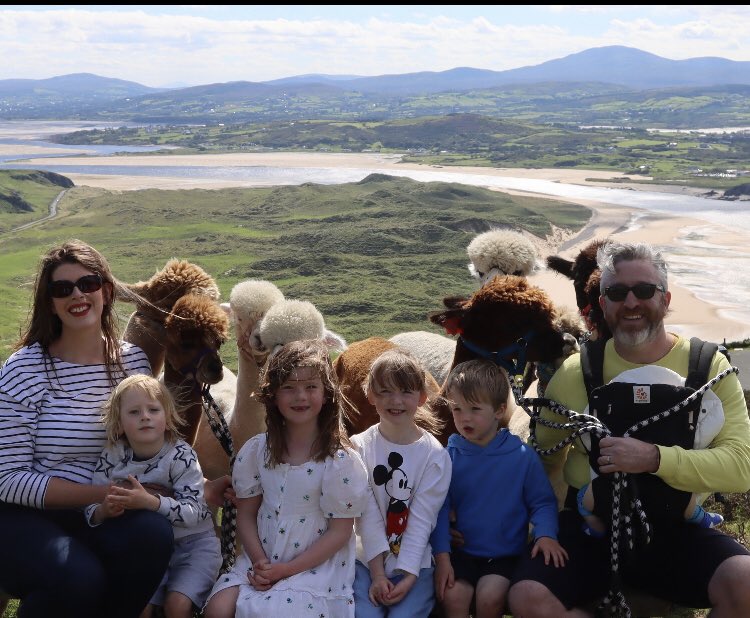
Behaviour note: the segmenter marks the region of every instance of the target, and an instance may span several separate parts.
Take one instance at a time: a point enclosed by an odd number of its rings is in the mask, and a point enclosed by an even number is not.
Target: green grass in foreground
[[[147,279],[174,257],[193,261],[215,277],[225,301],[236,282],[252,278],[273,281],[288,298],[312,301],[324,315],[327,327],[352,341],[376,335],[387,337],[404,330],[432,330],[427,313],[441,309],[443,296],[473,293],[476,283],[468,276],[466,246],[476,234],[494,225],[524,230],[543,238],[557,228],[579,230],[589,219],[591,211],[575,204],[533,197],[521,197],[453,183],[420,183],[409,179],[373,175],[359,182],[334,186],[312,185],[251,189],[110,192],[86,187],[70,189],[61,202],[59,217],[18,233],[0,235],[0,359],[6,358],[28,311],[31,286],[39,256],[49,247],[73,236],[88,242],[105,254],[117,278],[130,282]],[[236,368],[236,353],[226,345],[225,360],[230,368]],[[127,317],[132,306],[120,303],[119,312]]]

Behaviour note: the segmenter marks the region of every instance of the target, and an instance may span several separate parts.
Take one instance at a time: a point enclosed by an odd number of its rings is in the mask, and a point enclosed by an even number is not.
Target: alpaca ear
[[[329,349],[336,351],[345,351],[348,346],[344,338],[337,334],[331,331],[326,329],[323,334],[322,340]]]
[[[546,260],[547,267],[573,280],[573,268],[574,262],[558,256],[548,256]]]
[[[231,320],[233,317],[233,311],[230,304],[227,302],[222,302],[221,304],[220,302],[220,307],[227,315]]]
[[[455,309],[433,313],[429,315],[430,322],[443,327],[448,335],[458,335],[462,334],[462,326],[463,310]]]

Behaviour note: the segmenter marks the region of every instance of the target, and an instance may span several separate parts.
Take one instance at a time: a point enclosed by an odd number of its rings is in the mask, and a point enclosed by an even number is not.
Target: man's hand
[[[629,473],[652,473],[658,470],[660,459],[659,451],[656,445],[629,437],[605,437],[600,442],[600,455],[597,462],[602,473],[624,472]]]

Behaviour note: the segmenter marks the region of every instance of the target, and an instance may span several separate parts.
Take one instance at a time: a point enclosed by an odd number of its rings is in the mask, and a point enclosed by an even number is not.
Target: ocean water
[[[406,177],[425,182],[436,181],[455,182],[469,185],[522,191],[575,200],[603,202],[635,210],[627,228],[635,231],[647,222],[647,216],[687,216],[705,223],[680,230],[675,243],[661,248],[669,264],[672,280],[691,291],[699,298],[718,307],[726,317],[748,324],[748,336],[750,336],[750,254],[746,251],[750,244],[750,202],[717,200],[677,194],[566,184],[547,180],[462,173],[445,169],[411,170],[304,167],[246,166],[160,166],[156,157],[153,165],[143,166],[107,165],[68,165],[52,156],[39,168],[63,174],[75,173],[136,176],[177,177],[249,182],[256,186],[295,185],[306,183],[335,184],[359,181],[373,172]],[[29,132],[14,125],[14,131],[4,131],[5,123],[0,122],[0,143],[13,147],[14,153],[0,156],[0,168],[10,169],[29,167],[21,163],[8,162],[25,156],[24,147],[30,145],[60,148],[54,143],[28,139]],[[107,155],[115,151],[140,152],[158,149],[152,147],[72,146],[65,150],[93,155]],[[59,125],[40,135],[42,139],[56,132],[64,132]],[[722,237],[732,236],[732,243],[722,243]]]

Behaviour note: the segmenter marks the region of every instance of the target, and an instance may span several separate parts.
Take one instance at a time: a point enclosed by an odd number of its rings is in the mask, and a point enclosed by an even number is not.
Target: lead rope
[[[530,442],[539,455],[550,455],[563,448],[585,433],[590,433],[599,438],[611,435],[611,431],[597,417],[572,411],[557,402],[544,398],[524,398],[522,388],[522,375],[509,376],[510,384],[516,403],[524,409],[530,417]],[[644,543],[650,543],[650,526],[641,502],[632,489],[628,493],[629,485],[629,473],[615,472],[613,476],[612,495],[612,514],[610,544],[611,583],[610,588],[597,610],[598,614],[608,614],[616,617],[631,618],[631,611],[621,590],[619,566],[621,522],[621,511],[623,497],[627,497],[627,508],[623,509],[622,522],[627,537],[628,549],[633,550],[635,546],[633,527],[633,514],[637,515],[639,524],[643,532]],[[729,367],[686,398],[668,409],[638,422],[626,430],[622,437],[628,437],[649,425],[665,418],[687,407],[722,379],[733,373],[740,373],[736,367]],[[570,435],[556,445],[548,449],[541,449],[536,441],[536,423],[552,428],[571,431]],[[541,407],[546,407],[558,414],[569,418],[570,422],[560,423],[541,418]]]
[[[230,459],[230,475],[234,465],[236,455],[234,451],[232,437],[224,417],[214,399],[210,394],[210,385],[206,384],[202,390],[205,416],[214,434],[219,441],[223,449]],[[227,572],[234,566],[236,554],[236,507],[230,499],[224,499],[222,510],[221,531],[221,544],[222,562],[221,573]]]

